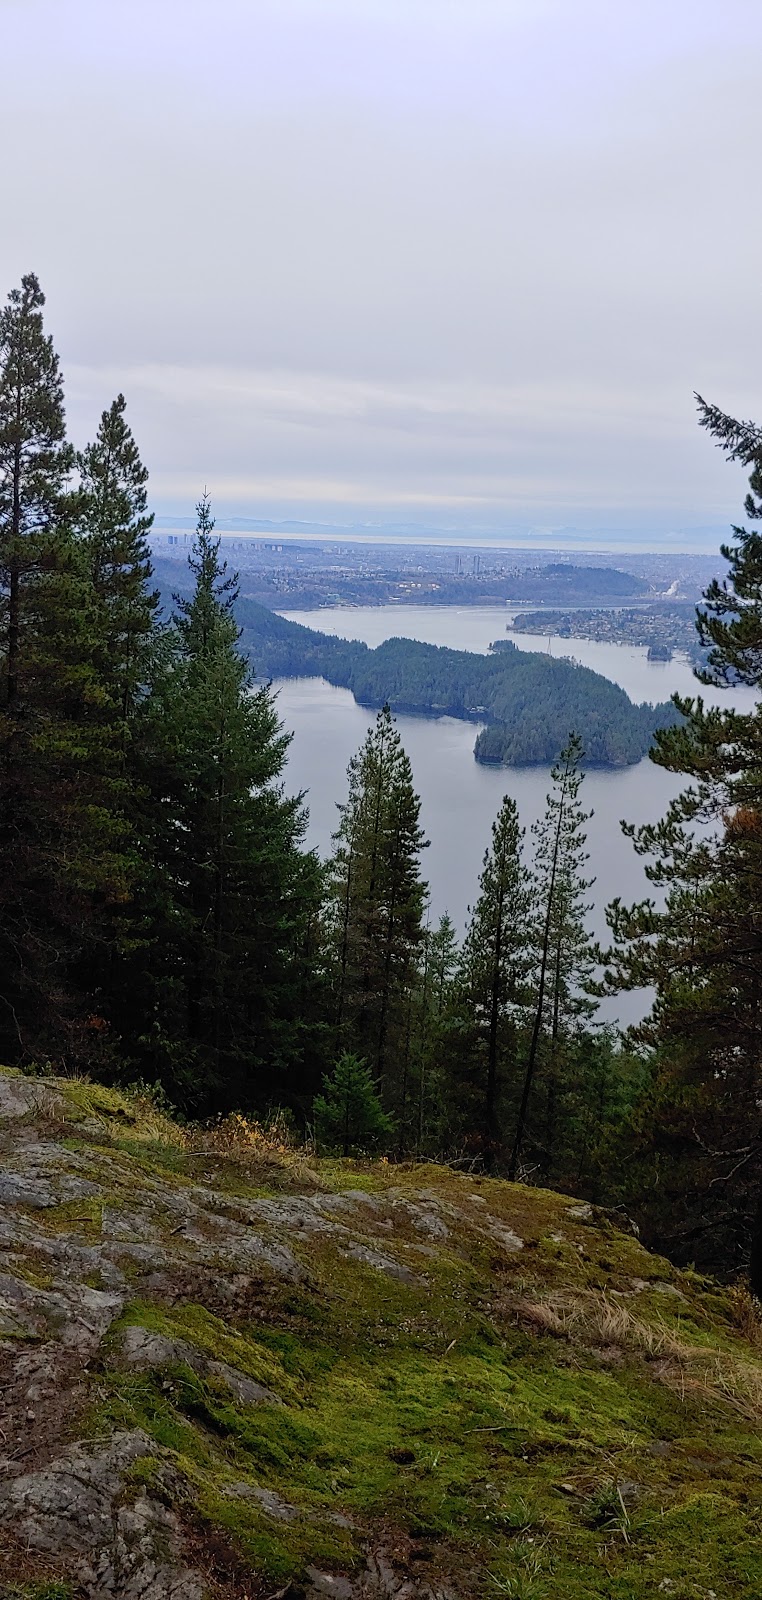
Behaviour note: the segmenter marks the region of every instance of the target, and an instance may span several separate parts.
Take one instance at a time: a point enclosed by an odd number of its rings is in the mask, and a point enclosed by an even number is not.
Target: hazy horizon
[[[566,554],[573,556],[608,553],[617,560],[629,554],[690,555],[709,557],[719,554],[720,544],[727,541],[728,529],[713,527],[652,531],[624,528],[617,531],[571,528],[507,527],[500,531],[437,528],[422,524],[402,527],[386,524],[367,524],[265,519],[253,517],[230,517],[222,515],[215,518],[216,533],[225,537],[273,537],[288,542],[360,543],[380,547],[435,547],[492,551],[531,550],[540,555]],[[160,513],[155,517],[154,532],[159,539],[168,532],[192,534],[195,528],[195,515]]]
[[[6,171],[6,224],[0,244],[3,295],[32,269],[47,293],[47,323],[62,357],[71,434],[79,446],[93,435],[101,409],[123,390],[159,514],[189,516],[205,484],[219,516],[302,523],[477,542],[611,542],[614,548],[711,550],[739,517],[745,481],[697,427],[693,390],[738,416],[758,416],[760,224],[753,204],[761,124],[762,9],[750,0],[730,0],[721,12],[706,0],[622,0],[438,0],[190,0],[0,0],[6,70],[1,111],[6,148],[19,152]]]

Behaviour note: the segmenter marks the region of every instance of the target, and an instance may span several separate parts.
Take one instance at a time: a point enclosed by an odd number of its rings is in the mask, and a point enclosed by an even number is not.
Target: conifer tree
[[[479,895],[470,920],[461,956],[459,987],[470,1025],[467,1035],[481,1082],[481,1112],[476,1114],[475,1123],[483,1132],[483,1156],[489,1165],[499,1158],[503,1137],[501,1105],[509,1079],[516,1077],[519,1026],[527,1000],[526,988],[529,971],[528,935],[532,904],[530,878],[522,859],[522,832],[514,799],[506,794],[492,828],[491,844],[486,851],[479,883]]]
[[[650,1193],[640,1212],[649,1239],[679,1258],[724,1271],[751,1263],[754,1289],[762,1292],[762,1130],[759,1110],[762,1099],[762,830],[762,714],[705,705],[701,697],[676,699],[683,724],[658,734],[651,755],[656,763],[691,780],[658,824],[625,830],[646,862],[646,875],[663,896],[627,908],[616,900],[608,910],[615,941],[609,973],[612,988],[652,986],[657,991],[653,1010],[638,1034],[655,1049],[653,1076],[634,1119],[640,1190]],[[762,429],[734,419],[699,398],[699,420],[729,457],[751,468],[745,510],[752,527],[734,526],[734,542],[721,547],[728,564],[727,577],[710,585],[697,616],[698,635],[710,651],[700,679],[719,686],[742,682],[762,691],[762,536],[757,525],[762,519]]]
[[[320,1145],[339,1148],[345,1158],[354,1150],[375,1149],[387,1142],[393,1133],[393,1121],[383,1109],[376,1087],[365,1061],[346,1051],[336,1063],[332,1072],[324,1077],[322,1094],[316,1096],[313,1109],[316,1139]]]
[[[310,931],[319,903],[320,874],[316,858],[300,848],[306,821],[300,797],[285,798],[280,781],[290,737],[281,730],[269,686],[255,687],[238,645],[238,631],[232,612],[238,585],[220,559],[207,497],[198,506],[198,529],[190,563],[196,585],[191,600],[178,599],[169,659],[146,720],[155,730],[155,746],[145,781],[151,786],[146,832],[153,853],[150,918],[154,924],[153,946],[147,962],[154,1013],[143,1027],[142,1048],[148,1052],[148,1069],[164,1077],[169,1092],[187,1106],[202,1109],[237,1104],[254,1106],[287,1096],[295,1083],[304,1091],[311,1020],[302,1021],[306,962],[310,957]]]
[[[0,704],[11,715],[23,684],[25,637],[29,625],[25,613],[25,593],[50,557],[50,539],[60,514],[62,495],[73,458],[70,446],[66,443],[63,392],[58,359],[50,336],[44,333],[42,311],[46,300],[34,273],[23,276],[20,288],[11,291],[6,308],[0,314],[0,577],[3,594],[3,671],[0,683]]]
[[[43,325],[44,295],[32,273],[11,294],[0,321],[0,1048],[6,1060],[58,1052],[58,1060],[67,1057],[66,1037],[77,1010],[70,981],[88,912],[109,848],[109,821],[82,772],[82,702],[90,687],[87,590],[78,571],[75,550],[64,520],[64,490],[73,455],[66,442],[62,386],[57,355]]]
[[[111,1025],[101,1041],[122,1050],[122,1029],[130,1026],[140,952],[145,950],[150,931],[142,906],[146,887],[141,881],[150,864],[142,837],[144,744],[148,734],[144,716],[163,647],[158,618],[158,593],[150,588],[151,566],[147,538],[153,519],[147,512],[147,474],[125,417],[125,398],[120,395],[102,414],[95,441],[76,457],[80,485],[70,501],[69,516],[74,533],[73,548],[87,638],[87,680],[83,687],[80,721],[80,770],[98,799],[100,816],[110,820],[110,876],[94,905],[80,965],[91,992],[92,1010]]]
[[[388,707],[384,707],[348,769],[349,795],[343,806],[330,869],[332,927],[338,1036],[370,1060],[390,1103],[396,1096],[404,1123],[407,1094],[405,1035],[410,1019],[410,997],[417,978],[417,963],[423,937],[424,886],[418,857],[426,842],[419,823],[420,802],[414,791],[411,768]]]
[[[414,1071],[417,1078],[414,1138],[415,1149],[419,1155],[428,1144],[431,1134],[442,1129],[442,1102],[447,1088],[443,1071],[444,1025],[448,1000],[458,964],[459,951],[455,927],[448,913],[444,913],[434,929],[427,924],[425,929],[418,987],[414,997],[416,1013],[414,1037]]]
[[[578,799],[583,776],[580,767],[583,754],[580,738],[573,733],[552,772],[553,787],[548,795],[545,814],[533,827],[535,846],[534,866],[536,919],[533,937],[536,953],[532,1024],[509,1171],[512,1178],[516,1178],[526,1136],[529,1107],[544,1042],[548,1043],[544,1164],[548,1166],[554,1134],[560,1042],[578,1019],[591,1016],[596,1006],[589,994],[594,957],[592,941],[586,931],[584,896],[591,883],[584,879],[586,825],[591,814],[583,812]]]
[[[107,693],[108,714],[118,725],[120,746],[125,752],[129,722],[146,681],[148,649],[153,637],[159,592],[150,590],[151,566],[147,537],[154,519],[147,511],[147,474],[125,416],[125,401],[121,393],[102,415],[95,441],[76,458],[81,484],[76,506],[92,588],[93,626],[98,638],[100,674]]]

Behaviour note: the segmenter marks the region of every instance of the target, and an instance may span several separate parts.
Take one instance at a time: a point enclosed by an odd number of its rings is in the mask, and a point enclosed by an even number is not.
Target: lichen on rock
[[[470,1600],[503,1593],[517,1600],[631,1600],[667,1592],[676,1600],[759,1599],[762,1562],[755,1530],[762,1499],[762,1331],[749,1298],[674,1269],[595,1209],[559,1195],[430,1166],[272,1158],[264,1171],[250,1157],[194,1141],[147,1105],[97,1086],[0,1073],[0,1593],[47,1600],[325,1600]]]

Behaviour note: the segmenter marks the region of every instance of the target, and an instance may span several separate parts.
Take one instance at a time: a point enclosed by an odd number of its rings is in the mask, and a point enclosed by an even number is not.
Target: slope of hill
[[[655,729],[672,723],[678,716],[671,704],[635,706],[621,687],[588,668],[564,659],[511,649],[485,655],[393,637],[373,650],[363,643],[330,637],[282,618],[249,600],[238,600],[237,613],[243,629],[242,640],[259,675],[282,676],[324,676],[330,683],[350,689],[359,703],[375,708],[388,702],[393,711],[431,715],[448,715],[487,723],[477,738],[474,752],[478,760],[516,765],[553,762],[573,729],[581,735],[588,765],[621,766],[638,761],[648,752]]]
[[[362,642],[333,637],[289,620],[250,599],[239,597],[234,611],[242,630],[242,644],[258,677],[323,677],[333,685],[350,689],[359,703],[376,709],[388,703],[393,711],[434,716],[446,715],[488,723],[475,742],[475,756],[480,761],[516,765],[553,762],[573,730],[581,735],[588,765],[619,767],[639,761],[649,749],[655,730],[674,722],[678,715],[671,704],[635,706],[622,688],[592,670],[567,660],[511,648],[485,655],[393,637],[373,650]],[[165,607],[171,605],[171,596],[163,590]]]
[[[436,1168],[324,1160],[283,1148],[235,1118],[205,1135],[181,1130],[141,1101],[88,1084],[0,1073],[1,1209],[0,1593],[28,1600],[265,1600],[483,1600],[630,1600],[667,1595],[673,1600],[759,1600],[762,1562],[758,1534],[762,1448],[762,1334],[751,1302],[650,1255],[611,1219],[563,1196]]]

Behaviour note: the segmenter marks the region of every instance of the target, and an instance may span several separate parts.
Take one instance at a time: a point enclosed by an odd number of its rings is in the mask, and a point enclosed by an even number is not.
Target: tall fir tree
[[[724,1271],[751,1264],[755,1290],[762,1293],[762,966],[762,714],[759,704],[749,713],[707,705],[700,697],[675,699],[684,719],[681,725],[657,735],[651,759],[691,780],[657,825],[626,828],[660,897],[627,908],[616,900],[608,910],[615,941],[609,973],[612,988],[653,986],[657,998],[639,1036],[654,1049],[652,1078],[635,1114],[628,1152],[633,1178],[627,1200],[637,1204],[648,1239],[675,1257]],[[762,520],[762,430],[750,423],[739,422],[698,398],[700,422],[731,459],[751,468],[745,511],[752,527],[735,526],[733,543],[723,546],[728,577],[710,585],[697,616],[698,632],[709,653],[700,678],[719,687],[741,682],[762,691],[762,535],[756,525]]]
[[[102,415],[95,441],[76,457],[81,487],[76,501],[78,525],[82,533],[92,589],[93,625],[98,637],[100,674],[108,695],[108,715],[118,726],[121,748],[125,751],[131,717],[145,688],[148,669],[147,658],[154,632],[159,596],[150,586],[151,567],[148,537],[154,518],[147,510],[147,474],[125,416],[126,402],[121,394]]]
[[[111,1026],[102,1036],[102,1046],[120,1048],[120,1028],[134,1007],[132,963],[122,958],[145,947],[150,931],[140,906],[146,895],[140,881],[150,865],[141,837],[143,744],[146,738],[145,715],[154,673],[159,669],[163,643],[158,611],[159,594],[152,589],[148,536],[153,520],[147,509],[147,474],[125,415],[125,398],[121,395],[102,414],[95,440],[76,459],[80,485],[70,500],[70,521],[75,533],[75,552],[86,615],[89,681],[83,708],[81,769],[88,774],[111,828],[112,878],[95,902],[80,962],[82,978],[90,984],[93,1011]]]
[[[484,858],[477,899],[463,945],[459,976],[460,1007],[463,1023],[462,1036],[470,1062],[466,1071],[461,1068],[459,1090],[461,1095],[469,1078],[481,1104],[472,1108],[472,1127],[480,1132],[484,1161],[489,1165],[499,1162],[503,1148],[506,1093],[514,1087],[518,1070],[519,1033],[528,997],[527,990],[531,960],[528,933],[532,909],[532,883],[522,858],[523,835],[514,799],[506,794],[492,828],[491,841]]]
[[[34,631],[36,616],[27,617],[26,598],[43,568],[52,564],[51,539],[60,518],[62,497],[73,462],[73,451],[66,441],[63,389],[58,358],[50,336],[44,332],[43,313],[45,299],[36,276],[28,273],[11,293],[0,318],[0,576],[3,593],[3,673],[0,682],[0,704],[8,715],[14,715],[16,702],[23,691],[27,633]]]
[[[409,1141],[419,1154],[438,1147],[444,1128],[443,1110],[449,1085],[446,1071],[445,1050],[447,1005],[458,965],[459,953],[456,929],[449,914],[445,912],[434,927],[426,924],[418,985],[413,997],[415,1015],[413,1031],[413,1074],[415,1081],[414,1125]]]
[[[0,1048],[6,1060],[48,1055],[63,1063],[79,1056],[88,997],[76,992],[73,976],[95,899],[119,877],[110,817],[100,787],[91,782],[85,708],[94,692],[89,591],[69,525],[65,489],[74,456],[65,438],[63,394],[58,358],[43,325],[44,295],[31,273],[13,293],[0,317],[0,885]]]
[[[417,981],[426,891],[421,875],[419,856],[427,842],[420,827],[420,802],[414,790],[410,765],[388,707],[383,707],[348,770],[349,797],[342,807],[329,874],[331,887],[331,919],[338,1041],[362,1054],[381,1083],[387,1104],[393,1106],[404,1126],[409,1112],[410,1080],[408,1068],[412,992]]]
[[[282,731],[269,686],[256,687],[238,645],[238,630],[232,612],[238,585],[221,560],[206,496],[199,506],[197,534],[190,562],[195,581],[192,599],[178,599],[169,656],[145,719],[155,738],[144,777],[148,792],[145,834],[152,857],[148,885],[153,945],[147,956],[146,989],[152,1003],[137,1045],[148,1070],[162,1077],[170,1093],[188,1108],[205,1111],[227,1105],[262,1106],[273,1100],[311,1097],[320,1059],[314,1038],[320,1027],[306,1000],[320,892],[320,871],[316,858],[301,847],[306,821],[300,797],[286,798],[280,783],[290,737]]]
[[[527,1136],[530,1107],[541,1067],[545,1080],[544,1129],[534,1128],[533,1147],[545,1172],[550,1168],[555,1133],[562,1045],[578,1020],[592,1016],[596,1006],[590,994],[594,961],[593,942],[586,929],[584,897],[592,882],[584,878],[586,829],[591,813],[585,813],[580,804],[582,747],[580,738],[573,733],[552,771],[552,788],[547,797],[545,814],[534,824],[534,928],[528,933],[535,946],[535,975],[531,1027],[509,1170],[511,1178],[517,1177]]]

